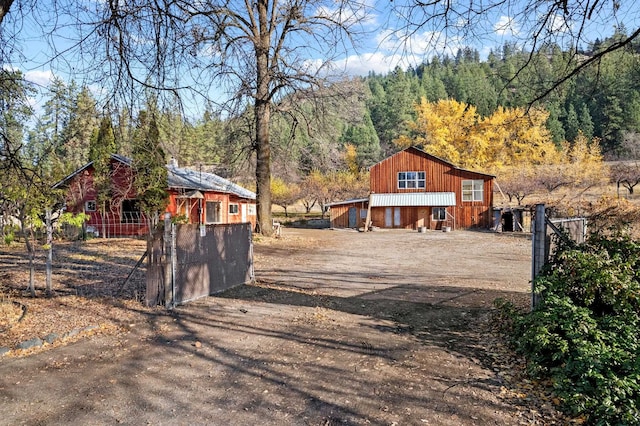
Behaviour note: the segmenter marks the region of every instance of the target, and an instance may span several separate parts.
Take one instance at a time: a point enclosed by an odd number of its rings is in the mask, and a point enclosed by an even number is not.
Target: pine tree
[[[341,142],[343,146],[350,145],[354,145],[356,152],[356,162],[359,169],[363,169],[375,163],[380,160],[380,143],[372,121],[367,111],[360,124],[356,125],[347,125],[341,137]]]
[[[98,117],[96,109],[96,102],[91,93],[87,87],[83,87],[74,96],[69,109],[69,118],[67,123],[63,130],[63,139],[58,149],[59,153],[64,160],[67,167],[74,170],[86,163],[89,156],[89,148],[91,136],[98,125]]]
[[[139,113],[138,124],[133,142],[133,160],[132,165],[135,173],[134,186],[141,209],[151,221],[154,227],[157,223],[159,214],[165,210],[168,203],[168,194],[167,190],[168,180],[168,174],[165,155],[160,143],[160,132],[154,115],[149,116],[145,110]]]
[[[574,141],[578,134],[580,130],[580,125],[579,121],[578,116],[574,107],[573,104],[570,104],[567,113],[565,129],[566,140],[570,142]]]
[[[565,139],[565,132],[562,124],[560,120],[560,116],[562,115],[561,108],[556,103],[548,105],[549,116],[547,120],[547,127],[551,135],[553,142],[559,146]]]
[[[112,189],[111,180],[112,176],[111,165],[111,154],[115,154],[115,140],[112,127],[111,120],[106,114],[101,120],[99,129],[92,137],[89,149],[89,159],[93,164],[94,171],[93,176],[93,185],[96,192],[96,203],[104,219],[108,209],[110,210],[114,203],[118,201],[112,197]],[[102,235],[105,236],[106,227],[106,221],[102,220],[103,226]]]
[[[581,130],[583,134],[587,140],[591,140],[594,136],[594,126],[590,111],[587,104],[583,104],[581,110],[579,120],[579,125]]]

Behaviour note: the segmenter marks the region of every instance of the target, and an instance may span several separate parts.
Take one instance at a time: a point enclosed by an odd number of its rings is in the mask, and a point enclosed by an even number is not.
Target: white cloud
[[[376,22],[377,16],[373,12],[373,6],[367,2],[346,2],[340,8],[323,5],[317,8],[315,14],[320,17],[330,19],[340,23],[343,25],[348,26],[356,24],[369,25]]]
[[[494,25],[493,29],[498,36],[517,36],[519,33],[519,29],[517,24],[512,17],[507,16],[502,14],[499,19]]]
[[[354,76],[365,76],[371,71],[382,74],[386,73],[393,69],[398,64],[399,59],[392,56],[387,56],[379,52],[356,55],[352,55],[342,60],[335,63],[335,68],[342,69],[348,74]]]
[[[38,70],[25,71],[24,75],[26,80],[36,84],[42,87],[47,87],[54,77],[54,73],[50,70],[46,70],[42,71]]]
[[[353,54],[333,63],[333,69],[342,71],[352,76],[364,76],[371,72],[382,74],[388,73],[399,66],[405,70],[410,66],[417,66],[431,59],[435,56],[447,55],[451,56],[455,55],[459,48],[463,47],[461,40],[457,38],[446,39],[442,33],[430,31],[409,34],[390,29],[386,29],[377,33],[375,40],[376,46],[372,46],[368,52]]]
[[[561,14],[554,14],[549,21],[548,30],[553,33],[565,33],[569,31],[571,26],[570,22]]]

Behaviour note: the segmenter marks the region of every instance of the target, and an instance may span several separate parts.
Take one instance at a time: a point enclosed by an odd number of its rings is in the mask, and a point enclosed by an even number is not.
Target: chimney
[[[178,168],[178,162],[176,158],[175,157],[171,157],[171,159],[169,161],[169,166],[174,168]]]

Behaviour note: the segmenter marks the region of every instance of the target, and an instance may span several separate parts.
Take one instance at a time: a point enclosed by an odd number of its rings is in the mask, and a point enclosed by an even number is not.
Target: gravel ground
[[[384,231],[363,233],[349,231],[285,229],[283,239],[256,238],[255,257],[257,284],[247,285],[168,311],[144,309],[132,302],[112,308],[117,331],[96,334],[24,356],[3,357],[0,361],[0,424],[86,424],[345,425],[463,425],[564,424],[562,419],[519,374],[521,367],[491,332],[492,303],[498,296],[526,306],[529,299],[530,239],[490,233],[459,231],[449,233],[437,232]]]

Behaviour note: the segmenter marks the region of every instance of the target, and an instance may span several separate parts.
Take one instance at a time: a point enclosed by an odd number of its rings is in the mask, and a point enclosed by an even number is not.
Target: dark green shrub
[[[533,312],[515,316],[513,328],[514,342],[518,351],[526,356],[530,375],[551,378],[557,394],[563,402],[564,409],[575,416],[585,416],[590,424],[640,424],[640,347],[638,343],[640,320],[640,282],[639,278],[640,245],[625,237],[608,238],[593,236],[583,246],[561,245],[550,262],[535,282],[542,295],[542,300]]]

